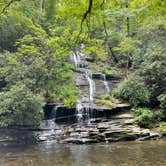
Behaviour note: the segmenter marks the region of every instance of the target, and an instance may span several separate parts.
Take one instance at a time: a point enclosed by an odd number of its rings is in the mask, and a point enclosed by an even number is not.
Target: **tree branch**
[[[5,6],[2,10],[1,14],[4,13],[5,13],[6,9],[10,7],[12,4],[13,3],[17,1],[21,1],[19,0],[10,0]]]
[[[83,15],[80,26],[80,31],[77,37],[76,43],[77,42],[79,37],[82,32],[83,26],[84,21],[88,18],[87,17],[91,12],[91,11],[93,4],[93,0],[89,0],[89,3],[88,8],[84,14]]]

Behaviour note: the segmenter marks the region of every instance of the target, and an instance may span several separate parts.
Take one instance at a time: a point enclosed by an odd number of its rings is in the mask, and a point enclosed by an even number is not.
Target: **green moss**
[[[103,68],[101,72],[106,75],[113,76],[114,77],[118,77],[119,75],[118,71],[114,69]]]
[[[97,99],[96,102],[96,103],[107,107],[108,108],[113,108],[113,104],[112,101],[108,100],[101,99]]]

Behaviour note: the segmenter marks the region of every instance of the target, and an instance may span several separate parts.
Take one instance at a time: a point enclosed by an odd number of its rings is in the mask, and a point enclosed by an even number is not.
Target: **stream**
[[[166,165],[166,139],[162,139],[157,141],[133,142],[134,141],[128,142],[122,142],[106,144],[107,143],[102,143],[86,145],[62,144],[60,144],[55,141],[42,142],[37,144],[31,142],[21,143],[17,142],[5,143],[6,142],[0,143],[0,166],[162,166]]]

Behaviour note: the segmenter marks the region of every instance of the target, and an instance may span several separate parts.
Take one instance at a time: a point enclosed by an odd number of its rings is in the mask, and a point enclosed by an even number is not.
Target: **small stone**
[[[41,136],[37,139],[39,139],[39,141],[47,141],[49,139],[45,136]]]
[[[126,113],[122,114],[115,116],[116,119],[130,119],[134,118],[134,115],[130,113]]]

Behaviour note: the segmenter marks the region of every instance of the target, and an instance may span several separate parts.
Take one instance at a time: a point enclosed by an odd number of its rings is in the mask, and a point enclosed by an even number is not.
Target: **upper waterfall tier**
[[[88,64],[88,60],[87,62],[88,57],[79,51],[75,51],[70,57],[70,58],[75,65],[75,81],[76,85],[78,88],[80,95],[79,101],[79,105],[81,104],[83,108],[87,107],[85,108],[102,107],[97,105],[96,103],[96,99],[101,97],[106,94],[110,94],[111,90],[111,81],[108,82],[105,75],[101,73],[98,73],[99,76],[100,74],[99,78],[94,78],[94,76],[96,73],[95,71],[91,70]]]

